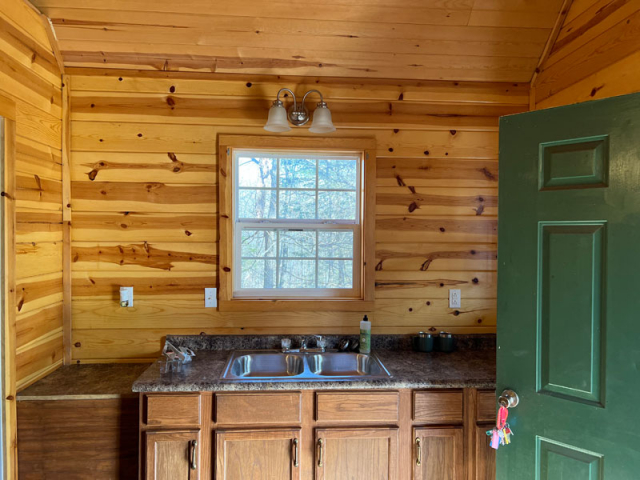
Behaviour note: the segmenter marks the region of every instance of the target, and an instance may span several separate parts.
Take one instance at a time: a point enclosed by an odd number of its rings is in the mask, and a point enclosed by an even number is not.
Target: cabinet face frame
[[[412,461],[413,480],[432,480],[423,475],[424,468],[428,463],[429,459],[428,455],[425,451],[425,444],[427,439],[440,438],[453,438],[454,450],[452,454],[452,463],[453,471],[451,476],[439,480],[464,480],[465,476],[464,461],[464,429],[461,427],[414,427],[412,439],[412,453],[411,457]],[[418,465],[417,439],[421,440],[421,465]]]
[[[301,465],[304,460],[303,455],[303,449],[301,439],[301,428],[279,429],[266,429],[236,430],[216,430],[214,434],[215,438],[215,477],[218,480],[237,480],[225,477],[226,458],[225,451],[225,442],[230,441],[273,440],[291,440],[290,450],[290,456],[291,474],[288,479],[284,478],[281,480],[301,480]],[[297,447],[297,464],[295,463],[296,449]]]
[[[197,441],[196,452],[196,460],[198,468],[194,469],[190,469],[190,457],[185,458],[185,464],[188,469],[189,475],[189,480],[199,480],[200,476],[200,471],[203,464],[203,458],[201,445],[200,430],[182,430],[180,431],[149,431],[145,432],[145,453],[146,457],[145,466],[145,478],[148,480],[156,480],[157,474],[155,467],[156,465],[156,445],[162,441],[171,441],[178,442],[183,441],[190,442]],[[187,449],[188,455],[191,455],[191,446]]]
[[[334,480],[325,477],[326,458],[323,458],[322,466],[320,463],[320,454],[319,441],[323,440],[323,455],[325,455],[327,441],[342,439],[350,439],[383,438],[388,440],[388,469],[387,480],[398,480],[399,457],[398,442],[398,437],[399,427],[379,428],[354,427],[356,428],[319,428],[315,430],[314,452],[315,480]]]

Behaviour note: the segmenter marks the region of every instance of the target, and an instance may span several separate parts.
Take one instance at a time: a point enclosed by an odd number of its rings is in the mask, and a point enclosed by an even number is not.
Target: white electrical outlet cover
[[[217,288],[205,288],[205,308],[213,308],[217,307]]]
[[[450,289],[449,292],[449,308],[461,308],[461,290],[459,289]]]

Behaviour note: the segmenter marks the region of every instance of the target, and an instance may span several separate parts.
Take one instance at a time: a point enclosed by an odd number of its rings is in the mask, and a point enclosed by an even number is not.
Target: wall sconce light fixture
[[[314,113],[312,124],[309,130],[313,133],[330,133],[335,131],[336,129],[332,122],[331,112],[324,101],[321,93],[317,90],[310,90],[304,96],[301,103],[298,103],[295,94],[289,88],[283,88],[278,91],[277,97],[270,108],[267,122],[264,127],[265,130],[273,132],[285,132],[291,129],[289,122],[295,126],[301,126],[307,124],[310,118],[309,110],[305,106],[305,102],[308,95],[313,92],[320,94],[320,100]],[[282,91],[290,93],[293,99],[293,104],[287,111],[279,97]]]

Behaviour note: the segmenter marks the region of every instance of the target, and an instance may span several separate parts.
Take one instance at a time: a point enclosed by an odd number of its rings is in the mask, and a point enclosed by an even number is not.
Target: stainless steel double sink
[[[388,378],[392,376],[375,355],[346,352],[282,353],[278,351],[259,351],[236,351],[230,356],[222,376],[222,380],[238,382],[275,381],[303,381],[308,380],[323,381]]]

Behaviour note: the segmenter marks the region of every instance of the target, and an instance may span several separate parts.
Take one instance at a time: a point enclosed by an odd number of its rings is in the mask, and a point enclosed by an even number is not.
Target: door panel
[[[498,392],[510,387],[520,395],[520,404],[510,412],[509,422],[514,433],[513,442],[497,451],[498,480],[632,479],[640,472],[640,417],[633,414],[640,389],[638,366],[640,362],[640,296],[637,291],[640,283],[640,95],[635,94],[582,104],[503,117],[500,123],[500,165],[498,307]]]
[[[537,368],[538,392],[559,396],[571,401],[585,401],[598,405],[602,405],[604,391],[601,387],[601,370],[604,357],[600,354],[603,344],[602,335],[605,330],[603,311],[604,281],[603,277],[606,249],[606,222],[539,222],[539,297],[538,314],[539,335]],[[566,334],[571,333],[571,341],[567,342]]]
[[[397,428],[330,428],[316,430],[316,480],[397,480],[398,471],[398,433]]]
[[[300,478],[300,429],[263,429],[257,430],[225,431],[219,429],[216,433],[216,478],[220,480],[296,480]]]
[[[414,468],[414,480],[429,480],[433,479],[444,480],[464,480],[463,447],[463,428],[414,428],[414,443],[415,451],[413,460]]]
[[[151,480],[198,480],[200,453],[199,430],[190,431],[150,432],[145,432],[146,444],[146,479]]]

